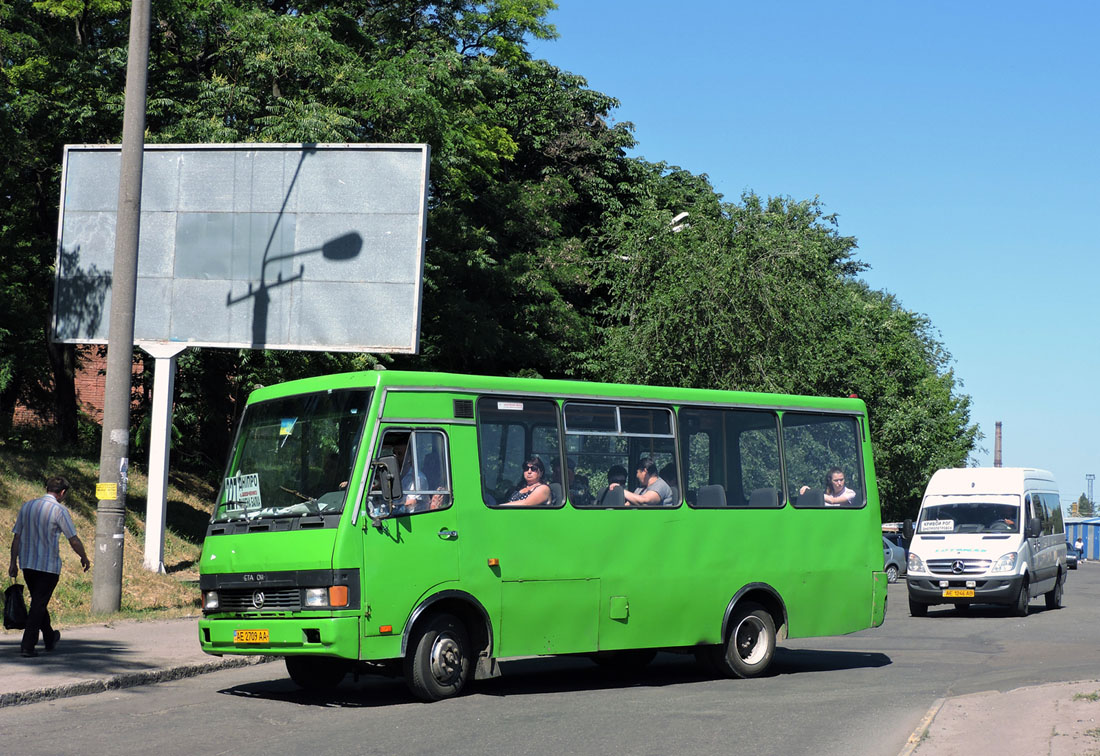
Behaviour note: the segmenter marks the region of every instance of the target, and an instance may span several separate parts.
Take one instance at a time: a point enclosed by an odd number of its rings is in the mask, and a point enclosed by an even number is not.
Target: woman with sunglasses
[[[545,470],[540,457],[534,456],[525,461],[521,486],[512,494],[507,503],[528,506],[536,506],[549,503],[551,491],[546,479]]]

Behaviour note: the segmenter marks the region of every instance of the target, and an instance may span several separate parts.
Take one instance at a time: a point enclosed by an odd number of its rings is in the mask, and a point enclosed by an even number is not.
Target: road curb
[[[119,674],[104,678],[87,680],[50,687],[0,694],[0,708],[34,703],[48,700],[85,695],[192,677],[225,669],[255,665],[274,661],[276,657],[267,656],[220,658],[209,662],[180,665],[166,668]]]
[[[946,698],[939,698],[931,706],[908,739],[899,756],[911,756],[916,749],[920,744],[936,716],[946,701]]]

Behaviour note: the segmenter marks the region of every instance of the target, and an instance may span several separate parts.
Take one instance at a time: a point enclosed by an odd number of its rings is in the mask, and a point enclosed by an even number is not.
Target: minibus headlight
[[[328,607],[328,592],[327,588],[307,588],[305,591],[305,606],[314,608],[319,607]]]
[[[305,589],[305,606],[311,608],[338,608],[348,606],[348,587],[344,585]]]
[[[1003,555],[995,561],[989,572],[1009,572],[1015,570],[1017,559],[1017,552],[1012,552]]]
[[[217,591],[212,590],[203,592],[203,609],[208,612],[218,610],[220,606],[219,596]]]
[[[911,551],[908,556],[907,571],[911,573],[922,573],[926,571],[923,560],[915,553]]]

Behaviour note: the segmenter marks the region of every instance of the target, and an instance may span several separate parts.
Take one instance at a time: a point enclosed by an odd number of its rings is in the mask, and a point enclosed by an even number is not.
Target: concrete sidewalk
[[[19,654],[22,631],[3,630],[0,636],[0,707],[97,692],[187,677],[230,667],[236,667],[268,661],[267,657],[215,657],[203,654],[198,641],[198,617],[180,619],[149,621],[127,620],[94,625],[61,628],[61,639],[54,652],[44,652],[41,641],[37,647],[38,657],[24,658]]]
[[[981,754],[998,754],[1004,756],[1093,756],[1100,753],[1100,681],[1094,680],[1023,687],[1006,692],[990,691],[938,700],[931,707],[903,750],[901,756],[975,756]]]

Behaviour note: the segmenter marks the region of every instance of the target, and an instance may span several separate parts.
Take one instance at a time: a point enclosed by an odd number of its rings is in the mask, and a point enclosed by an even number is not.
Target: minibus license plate
[[[241,629],[234,631],[234,643],[239,644],[265,644],[269,643],[269,631],[266,629]]]
[[[942,596],[946,598],[973,598],[975,594],[973,589],[944,589],[942,592]]]

